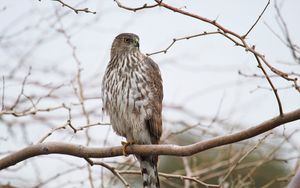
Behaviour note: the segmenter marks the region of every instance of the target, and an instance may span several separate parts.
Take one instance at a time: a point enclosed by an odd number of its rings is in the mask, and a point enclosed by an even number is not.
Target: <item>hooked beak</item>
[[[139,48],[139,40],[137,39],[135,39],[134,44],[135,47]]]

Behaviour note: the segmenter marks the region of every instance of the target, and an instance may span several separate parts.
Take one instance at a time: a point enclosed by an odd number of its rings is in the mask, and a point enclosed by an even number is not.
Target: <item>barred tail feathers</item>
[[[138,159],[140,163],[141,173],[142,173],[143,185],[144,188],[160,188],[160,184],[158,175],[157,164],[157,156],[137,156],[137,160]]]

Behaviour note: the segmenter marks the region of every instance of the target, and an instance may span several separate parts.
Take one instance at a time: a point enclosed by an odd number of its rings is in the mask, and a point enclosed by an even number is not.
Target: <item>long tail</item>
[[[139,161],[142,174],[143,182],[143,187],[146,188],[160,188],[160,184],[158,174],[157,165],[158,157],[156,156],[150,155],[152,156],[137,156],[137,158]]]

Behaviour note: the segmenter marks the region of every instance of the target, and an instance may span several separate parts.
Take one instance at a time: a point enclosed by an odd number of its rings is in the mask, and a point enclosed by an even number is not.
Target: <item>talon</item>
[[[126,149],[128,146],[134,144],[134,142],[132,141],[128,142],[124,141],[121,141],[122,146],[123,144],[122,152],[124,156],[128,156]]]

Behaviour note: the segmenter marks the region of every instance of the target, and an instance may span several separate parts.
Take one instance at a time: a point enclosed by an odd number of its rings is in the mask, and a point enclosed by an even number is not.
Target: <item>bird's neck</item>
[[[139,48],[129,48],[121,49],[115,48],[111,48],[111,58],[115,57],[116,56],[120,56],[118,57],[130,55],[137,53],[140,53]]]

